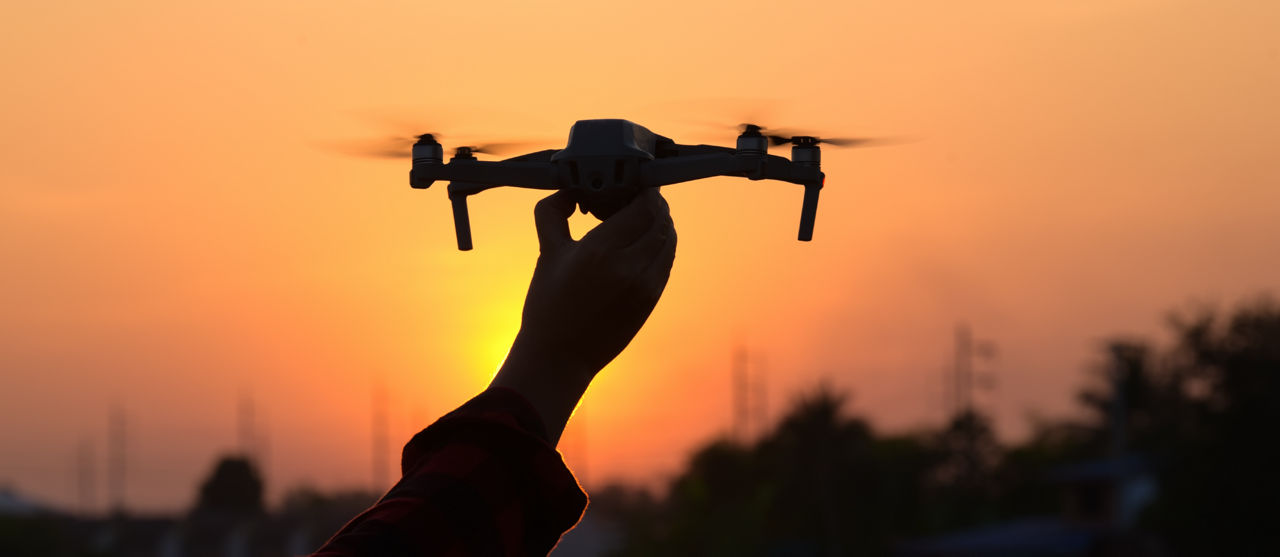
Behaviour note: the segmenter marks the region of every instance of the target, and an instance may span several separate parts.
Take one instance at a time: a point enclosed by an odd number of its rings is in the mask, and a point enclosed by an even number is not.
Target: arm
[[[675,234],[667,205],[656,190],[647,190],[626,207],[575,242],[569,235],[567,220],[575,206],[567,193],[555,193],[538,204],[535,215],[541,252],[525,303],[521,329],[506,361],[487,390],[416,435],[404,448],[401,479],[379,502],[346,525],[314,555],[325,557],[368,555],[545,555],[578,520],[586,506],[586,497],[554,448],[574,407],[595,375],[625,348],[652,311],[667,281],[674,257]]]
[[[526,299],[520,331],[507,358],[490,386],[509,388],[523,395],[540,415],[553,445],[557,442],[574,408],[595,375],[627,346],[651,313],[666,285],[674,259],[676,236],[668,205],[655,188],[647,188],[630,204],[575,242],[570,236],[567,220],[576,206],[567,192],[559,192],[541,201],[534,210],[541,252]]]

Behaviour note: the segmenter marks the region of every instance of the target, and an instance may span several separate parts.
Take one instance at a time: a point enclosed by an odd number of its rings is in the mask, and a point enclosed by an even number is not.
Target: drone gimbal
[[[717,176],[737,176],[755,180],[772,179],[804,186],[798,240],[809,241],[812,237],[819,193],[825,180],[820,168],[820,143],[838,144],[861,140],[826,140],[810,136],[765,135],[759,126],[744,124],[735,148],[707,145],[682,145],[629,121],[618,119],[579,120],[572,126],[565,149],[549,149],[498,161],[479,161],[475,156],[478,148],[460,147],[448,163],[444,163],[442,146],[431,133],[419,136],[412,148],[411,187],[423,190],[439,180],[449,180],[447,191],[452,207],[459,250],[473,249],[466,197],[494,187],[507,186],[549,190],[567,189],[575,193],[580,209],[603,220],[623,207],[643,188],[662,186]],[[768,145],[792,144],[791,159],[767,154]]]

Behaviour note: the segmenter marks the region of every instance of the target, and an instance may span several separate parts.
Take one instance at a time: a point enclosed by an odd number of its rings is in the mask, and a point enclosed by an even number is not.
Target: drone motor
[[[801,165],[817,167],[820,166],[821,154],[818,144],[821,142],[818,138],[810,136],[797,136],[791,139],[793,144],[791,159],[793,163]]]
[[[443,150],[441,144],[436,140],[432,134],[421,134],[412,147],[412,162],[414,166],[422,165],[439,164],[443,163]]]
[[[750,124],[742,124],[742,132],[737,139],[736,146],[736,150],[738,154],[746,156],[761,156],[767,153],[769,142],[767,137],[761,134],[761,127]]]

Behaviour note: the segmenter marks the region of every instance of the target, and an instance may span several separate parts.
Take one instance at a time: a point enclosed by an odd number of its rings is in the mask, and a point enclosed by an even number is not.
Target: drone
[[[652,188],[718,176],[733,176],[756,180],[775,180],[800,185],[804,189],[797,240],[811,241],[820,193],[826,177],[820,168],[820,145],[857,146],[879,141],[871,138],[822,138],[811,135],[794,135],[752,124],[741,124],[735,147],[679,144],[636,123],[621,119],[578,120],[571,128],[566,146],[562,149],[547,149],[497,161],[478,160],[476,155],[501,150],[493,147],[479,146],[458,147],[446,164],[437,134],[417,135],[411,151],[410,187],[424,190],[438,181],[448,181],[447,192],[451,203],[459,251],[473,249],[467,197],[500,186],[571,191],[581,211],[604,220],[628,204],[644,188]],[[768,154],[768,147],[791,144],[791,159]]]

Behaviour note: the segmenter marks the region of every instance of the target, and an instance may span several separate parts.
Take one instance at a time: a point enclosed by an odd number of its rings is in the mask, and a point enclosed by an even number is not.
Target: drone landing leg
[[[455,230],[457,238],[458,249],[462,251],[470,251],[473,247],[470,228],[468,208],[466,202],[466,195],[451,192],[450,198],[452,206],[455,225]]]
[[[803,241],[811,241],[812,239],[820,190],[824,184],[821,181],[813,183],[804,184],[804,195],[799,229],[798,240]]]

